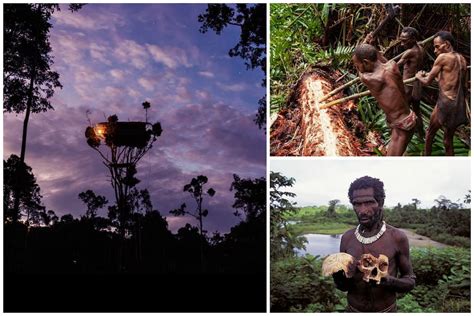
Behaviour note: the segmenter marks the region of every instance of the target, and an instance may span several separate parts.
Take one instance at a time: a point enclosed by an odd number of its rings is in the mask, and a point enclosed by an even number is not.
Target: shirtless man
[[[405,293],[411,291],[415,285],[415,278],[410,259],[408,239],[402,231],[392,226],[386,224],[383,220],[383,207],[385,196],[383,182],[375,178],[365,176],[354,181],[350,186],[348,194],[359,222],[357,228],[348,231],[341,237],[340,252],[348,253],[358,260],[362,254],[370,254],[376,257],[382,254],[388,257],[389,263],[388,269],[389,275],[381,279],[380,285],[370,279],[368,283],[362,279],[363,273],[356,269],[352,278],[346,278],[342,270],[333,275],[337,288],[343,291],[347,291],[348,312],[397,312],[396,299],[397,293]]]
[[[433,138],[438,130],[442,127],[444,128],[444,140],[445,152],[447,156],[454,156],[453,138],[456,128],[461,125],[469,122],[466,112],[466,106],[465,99],[467,68],[466,61],[462,55],[454,51],[453,47],[454,39],[450,32],[443,31],[439,31],[433,41],[434,43],[434,50],[437,57],[434,63],[433,67],[429,73],[422,71],[416,72],[416,78],[420,81],[422,85],[429,85],[436,78],[439,85],[439,96],[435,107],[431,115],[425,142],[425,155],[431,155]]]
[[[377,100],[379,106],[385,113],[387,122],[391,129],[391,138],[387,150],[387,156],[402,156],[413,135],[417,119],[415,113],[409,109],[401,74],[396,63],[392,61],[384,63],[378,59],[378,52],[373,46],[366,44],[360,44],[355,50],[352,59],[359,73],[360,78],[370,91],[372,96]]]
[[[417,42],[418,32],[415,28],[409,27],[403,27],[400,37],[401,45],[406,50],[403,54],[398,62],[398,66],[403,66],[403,80],[405,80],[414,77],[417,72],[422,69],[424,50]],[[421,139],[424,139],[424,133],[422,117],[420,108],[421,92],[421,86],[418,80],[413,83],[405,85],[405,94],[406,92],[408,102],[418,118],[416,128],[418,135]]]

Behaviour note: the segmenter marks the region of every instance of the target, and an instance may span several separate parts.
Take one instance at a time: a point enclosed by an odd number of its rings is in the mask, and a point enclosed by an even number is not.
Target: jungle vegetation
[[[270,111],[273,115],[283,109],[292,107],[291,95],[297,84],[304,74],[316,69],[324,69],[338,74],[338,85],[356,78],[356,71],[351,61],[352,53],[355,47],[362,42],[368,33],[374,31],[386,17],[386,11],[383,4],[330,4],[326,3],[294,4],[272,3],[270,7],[270,88],[271,94]],[[416,28],[420,34],[420,41],[430,37],[440,30],[451,31],[456,40],[455,50],[464,56],[470,66],[470,4],[400,4],[400,14],[384,25],[377,34],[375,45],[389,60],[403,51],[399,44],[398,38],[404,25]],[[377,106],[373,96],[364,96],[357,101],[359,118],[367,128],[378,132],[386,143],[390,134],[383,113]],[[425,131],[428,125],[430,116],[437,99],[438,89],[434,84],[424,88],[421,104]],[[457,129],[454,141],[455,155],[470,156],[470,126],[464,126]],[[407,149],[407,155],[417,156],[423,154],[424,142],[415,134]],[[436,57],[433,50],[432,40],[424,46],[426,52],[423,69],[429,72]],[[433,147],[433,155],[444,155],[442,131],[438,131]],[[344,96],[351,95],[365,91],[365,86],[359,82],[344,90]]]
[[[340,234],[357,225],[357,219],[352,209],[344,205],[339,205],[339,200],[330,200],[328,205],[301,207],[297,207],[291,199],[296,196],[290,190],[296,180],[271,171],[271,180],[270,193],[273,198],[270,205],[271,219],[271,312],[344,312],[346,305],[346,294],[336,288],[332,279],[321,276],[322,257],[309,255],[298,256],[296,250],[305,248],[305,233]],[[431,209],[419,209],[419,199],[413,199],[413,204],[384,209],[384,219],[393,226],[409,229],[451,246],[443,248],[411,248],[410,255],[415,274],[417,278],[415,289],[404,295],[399,295],[397,302],[399,312],[470,312],[470,229],[471,217],[466,205],[470,204],[470,192],[458,202],[453,202],[441,195]]]

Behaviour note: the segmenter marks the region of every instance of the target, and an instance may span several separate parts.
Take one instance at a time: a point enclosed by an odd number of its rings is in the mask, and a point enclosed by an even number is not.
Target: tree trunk
[[[28,92],[28,96],[27,105],[23,126],[22,143],[21,148],[20,159],[21,163],[24,163],[25,159],[26,146],[27,134],[29,119],[33,102],[33,96],[34,84],[36,76],[36,70],[34,65],[31,74],[30,83]],[[14,213],[13,221],[15,222],[18,220],[19,216],[20,192],[19,192],[22,185],[20,177],[17,177],[17,185],[15,194],[14,209],[13,215]]]
[[[203,233],[202,214],[202,198],[201,196],[198,205],[199,216],[200,230],[200,254],[201,272],[203,273],[205,272],[204,257],[203,250],[203,246],[204,238]]]

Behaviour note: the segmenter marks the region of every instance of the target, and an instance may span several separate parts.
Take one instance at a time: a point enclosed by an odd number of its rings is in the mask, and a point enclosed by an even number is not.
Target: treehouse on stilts
[[[117,229],[122,241],[122,245],[120,248],[120,257],[123,257],[123,241],[127,236],[129,228],[128,223],[130,220],[133,212],[129,197],[130,191],[139,181],[135,176],[137,172],[136,166],[142,157],[151,149],[153,144],[162,133],[162,128],[160,122],[152,124],[148,122],[147,114],[145,121],[119,121],[117,115],[111,115],[106,122],[101,122],[86,128],[85,135],[87,140],[87,144],[99,154],[110,173],[112,186],[114,191],[116,203],[108,212],[112,212],[118,223]],[[144,102],[143,106],[146,112],[150,106],[149,102]],[[124,270],[124,262],[120,258],[120,270]]]

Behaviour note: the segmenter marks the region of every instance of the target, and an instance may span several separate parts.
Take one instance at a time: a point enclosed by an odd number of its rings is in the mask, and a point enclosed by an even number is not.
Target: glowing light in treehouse
[[[103,139],[105,139],[106,129],[107,129],[105,125],[106,124],[98,123],[100,124],[96,124],[95,128],[94,126],[94,131],[97,137]]]

